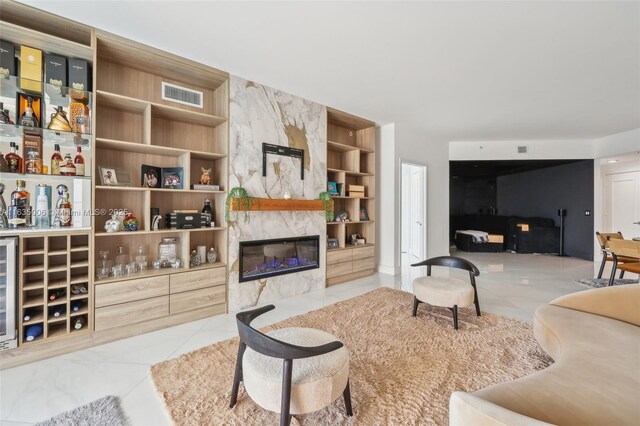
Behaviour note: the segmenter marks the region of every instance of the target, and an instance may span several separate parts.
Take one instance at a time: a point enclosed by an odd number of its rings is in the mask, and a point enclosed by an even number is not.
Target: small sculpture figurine
[[[211,181],[211,178],[212,168],[205,169],[204,167],[201,167],[201,172],[202,172],[199,183],[202,185],[209,185]]]
[[[217,253],[214,247],[211,247],[207,255],[207,260],[209,264],[213,264],[216,262],[217,258]]]
[[[200,256],[197,252],[196,250],[192,250],[190,257],[190,266],[193,267],[201,265],[202,261],[201,257]]]
[[[120,229],[120,222],[118,219],[117,214],[116,216],[115,214],[111,216],[111,219],[107,220],[104,227],[106,232],[110,233],[113,232],[118,232]]]
[[[8,219],[6,214],[7,208],[6,204],[3,198],[3,193],[5,188],[4,184],[0,183],[0,229],[4,229],[8,228]]]
[[[137,218],[131,213],[127,211],[125,219],[123,221],[123,225],[125,230],[128,231],[137,231],[138,229],[139,222]]]

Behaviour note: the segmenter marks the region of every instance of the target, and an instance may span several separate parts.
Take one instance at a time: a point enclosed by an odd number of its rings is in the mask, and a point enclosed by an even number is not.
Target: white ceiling
[[[383,123],[397,122],[424,132],[451,140],[592,138],[640,127],[640,2],[309,2],[117,1],[38,1],[25,3],[187,57],[231,73]]]

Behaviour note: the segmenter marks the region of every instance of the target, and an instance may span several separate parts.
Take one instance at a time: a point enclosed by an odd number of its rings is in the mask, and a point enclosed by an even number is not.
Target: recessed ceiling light
[[[606,162],[611,163],[615,163],[619,161],[615,159],[611,159],[613,160],[609,160]]]

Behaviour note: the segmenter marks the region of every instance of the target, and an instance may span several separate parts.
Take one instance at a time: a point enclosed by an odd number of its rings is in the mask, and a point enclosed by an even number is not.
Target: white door
[[[401,251],[408,254],[412,261],[420,260],[424,260],[426,255],[426,167],[410,164],[403,163],[401,168],[402,172],[401,181],[402,186],[401,191]]]
[[[409,179],[410,183],[411,197],[410,216],[409,220],[412,226],[410,233],[410,248],[409,253],[414,257],[421,260],[425,258],[423,252],[425,233],[424,235],[423,212],[424,201],[422,197],[423,191],[423,180],[421,168],[415,168],[412,172]]]
[[[615,232],[620,231],[625,238],[640,237],[640,226],[633,223],[640,221],[640,172],[629,172],[607,175],[605,207],[605,217],[607,228],[607,232]]]

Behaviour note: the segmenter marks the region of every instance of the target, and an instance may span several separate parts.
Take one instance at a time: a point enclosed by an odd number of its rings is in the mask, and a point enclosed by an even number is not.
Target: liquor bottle
[[[28,152],[27,159],[25,159],[25,173],[32,174],[42,174],[42,160],[36,150],[33,149]]]
[[[0,182],[0,229],[4,229],[9,228],[8,220],[7,215],[7,207],[3,197],[3,193],[5,188],[4,184]]]
[[[27,99],[28,104],[19,120],[19,125],[26,127],[33,128],[40,127],[39,122],[37,118],[34,113],[32,105],[33,101],[33,98],[29,96]]]
[[[56,300],[65,296],[65,289],[59,289],[52,291],[49,295],[49,299],[52,301]]]
[[[41,228],[49,228],[50,224],[49,211],[49,200],[46,191],[47,185],[43,184],[37,184],[38,193],[36,199],[36,206],[35,217],[36,227]]]
[[[39,324],[35,324],[28,327],[25,332],[25,340],[29,342],[34,340],[40,336],[41,336],[43,332],[43,326]]]
[[[17,180],[17,189],[13,191],[10,198],[10,205],[7,211],[8,223],[8,227],[12,229],[24,227],[30,222],[28,214],[30,208],[29,201],[29,194],[25,188],[25,182],[22,180]]]
[[[74,323],[74,329],[78,330],[84,327],[85,323],[86,323],[84,317],[81,316],[77,318],[76,319]]]
[[[77,145],[77,153],[75,157],[73,162],[76,170],[75,175],[78,176],[84,176],[85,174],[85,164],[84,159],[81,152],[81,147]]]
[[[67,153],[64,158],[64,159],[60,164],[60,174],[66,176],[75,176],[76,174],[76,168],[69,153]]]
[[[2,102],[0,102],[0,123],[11,124],[13,124],[13,121],[11,120],[7,110],[4,109],[4,106]]]
[[[0,172],[9,172],[9,167],[6,159],[0,150]]]
[[[63,305],[59,305],[55,307],[54,307],[52,311],[53,318],[54,317],[59,317],[63,315],[65,311],[65,306]]]
[[[64,192],[62,201],[60,204],[58,215],[60,222],[61,227],[72,227],[72,205],[69,199],[69,192]]]
[[[4,156],[8,164],[9,172],[14,173],[23,173],[23,162],[21,156],[17,152],[17,146],[15,142],[10,142],[10,152]]]
[[[55,144],[54,149],[54,153],[52,154],[51,161],[51,169],[50,173],[53,175],[59,175],[61,174],[60,169],[61,164],[64,162],[62,155],[60,153],[60,149],[59,144]]]
[[[208,198],[205,198],[204,206],[202,210],[203,215],[204,214],[208,216],[206,222],[207,226],[212,226],[213,218],[213,211],[212,207]]]

